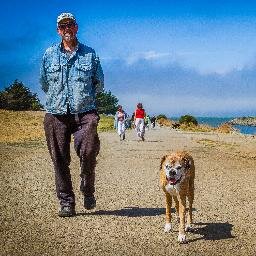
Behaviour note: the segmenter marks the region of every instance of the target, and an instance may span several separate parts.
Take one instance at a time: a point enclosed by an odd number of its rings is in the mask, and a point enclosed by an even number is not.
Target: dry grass
[[[234,132],[236,131],[231,125],[227,124],[223,124],[217,127],[217,128],[207,125],[197,125],[191,124],[187,125],[183,124],[180,127],[180,129],[184,131],[201,132],[213,132],[229,134]]]
[[[158,120],[157,118],[157,122],[160,126],[171,127],[174,122],[172,120],[163,118],[159,118]]]
[[[230,148],[236,146],[236,144],[234,143],[228,143],[223,141],[219,141],[208,139],[204,138],[206,139],[200,139],[196,141],[198,143],[203,145],[207,147],[213,148],[214,147],[219,147],[217,148],[223,147]]]
[[[113,130],[114,128],[114,117],[110,116],[100,115],[100,121],[98,127],[98,131],[106,131]]]
[[[197,143],[203,144],[204,146],[213,147],[217,145],[217,142],[209,139],[199,139],[201,140],[197,140]]]
[[[221,133],[230,133],[235,132],[235,129],[230,125],[225,123],[221,125],[216,129],[216,132]]]
[[[215,130],[216,129],[208,125],[195,125],[191,123],[189,125],[185,124],[182,124],[180,127],[181,130],[185,131],[200,132],[211,132]]]
[[[17,143],[33,141],[37,141],[44,140],[44,136],[43,121],[45,113],[44,111],[14,111],[0,110],[0,143]],[[99,131],[107,131],[113,129],[113,117],[110,117],[102,115],[100,121],[98,128]]]
[[[14,111],[0,110],[0,142],[3,143],[3,142],[12,143],[31,141],[40,140],[44,137],[43,123],[44,113],[43,111]]]
[[[179,129],[184,131],[197,132],[208,132],[227,133],[231,133],[235,131],[235,129],[230,125],[225,123],[216,128],[208,125],[196,125],[192,123],[186,124],[184,123],[180,125]],[[170,119],[161,118],[157,120],[157,123],[162,127],[172,127],[175,122]]]

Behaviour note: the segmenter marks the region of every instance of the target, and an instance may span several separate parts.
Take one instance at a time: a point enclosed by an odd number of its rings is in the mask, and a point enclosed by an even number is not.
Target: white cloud
[[[193,69],[186,68],[174,63],[165,66],[157,65],[149,59],[157,54],[148,52],[146,56],[144,53],[144,59],[140,59],[129,66],[123,61],[119,61],[117,67],[109,65],[105,72],[106,78],[106,85],[118,98],[121,104],[131,113],[138,102],[143,102],[147,111],[151,114],[156,114],[163,113],[169,116],[180,115],[189,113],[198,116],[226,116],[249,115],[255,115],[256,111],[256,104],[254,98],[256,92],[255,85],[256,76],[253,68],[234,71],[225,75],[213,74],[208,75],[202,74]],[[145,59],[147,55],[149,60]]]
[[[134,53],[130,55],[125,58],[127,64],[130,65],[131,65],[141,60],[156,61],[164,61],[168,60],[168,62],[174,61],[171,53],[158,52],[154,51],[147,51],[145,52],[140,52]]]

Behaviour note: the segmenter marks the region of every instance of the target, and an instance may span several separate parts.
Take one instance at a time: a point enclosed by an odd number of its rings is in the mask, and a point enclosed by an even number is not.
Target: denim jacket
[[[103,91],[104,85],[104,77],[100,62],[93,49],[84,45],[85,44],[78,43],[77,49],[69,56],[63,51],[62,44],[57,44],[47,49],[43,57],[40,73],[40,82],[43,90],[46,94],[46,112],[54,114],[66,114],[69,106],[70,113],[74,114],[89,111],[96,108],[96,101],[95,99],[96,93]]]

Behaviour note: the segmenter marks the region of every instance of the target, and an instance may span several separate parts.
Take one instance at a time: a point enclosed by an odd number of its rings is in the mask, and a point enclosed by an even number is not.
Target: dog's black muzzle
[[[175,176],[176,174],[176,170],[173,169],[169,171],[169,176]]]

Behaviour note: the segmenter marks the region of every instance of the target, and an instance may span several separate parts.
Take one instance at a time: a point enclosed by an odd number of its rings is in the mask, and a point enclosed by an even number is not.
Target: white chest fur
[[[167,184],[165,187],[166,191],[171,195],[173,196],[177,196],[179,192],[179,187],[176,183],[176,185]]]

